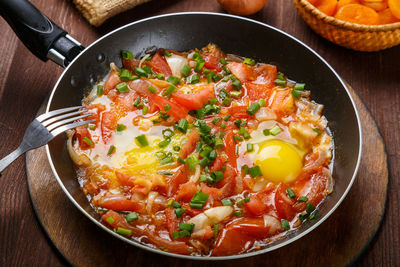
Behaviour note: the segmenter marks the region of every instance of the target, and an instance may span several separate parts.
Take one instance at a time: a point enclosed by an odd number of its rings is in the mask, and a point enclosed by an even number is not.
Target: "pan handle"
[[[0,15],[7,21],[19,38],[30,51],[39,58],[44,61],[50,59],[65,68],[84,48],[80,43],[67,34],[64,30],[60,28],[37,9],[27,0],[0,0]]]

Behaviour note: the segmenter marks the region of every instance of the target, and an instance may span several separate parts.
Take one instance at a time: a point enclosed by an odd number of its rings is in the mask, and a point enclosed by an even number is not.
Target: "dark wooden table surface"
[[[263,11],[250,17],[281,29],[296,37],[313,48],[329,62],[343,78],[353,86],[371,111],[380,128],[387,147],[390,171],[389,189],[386,214],[382,226],[369,246],[356,263],[361,266],[400,266],[400,219],[398,215],[400,208],[400,83],[400,46],[376,53],[361,53],[339,47],[317,36],[300,18],[290,0],[269,0]],[[54,85],[63,70],[51,62],[45,63],[34,57],[19,41],[4,20],[0,19],[0,158],[6,155],[19,145],[25,129],[34,117],[39,107]],[[31,205],[26,182],[25,158],[21,157],[10,167],[4,171],[0,181],[0,266],[61,266],[67,264],[52,245],[43,231]],[[91,27],[77,11],[71,1],[59,0],[31,0],[34,4],[56,23],[85,45],[88,45],[99,37],[127,23],[146,17],[160,14],[184,11],[203,11],[224,12],[214,0],[154,0],[111,19],[99,28]]]

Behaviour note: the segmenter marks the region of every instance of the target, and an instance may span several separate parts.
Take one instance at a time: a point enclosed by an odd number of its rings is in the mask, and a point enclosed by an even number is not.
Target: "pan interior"
[[[307,222],[284,238],[272,243],[260,251],[235,256],[203,258],[199,259],[230,259],[257,254],[272,250],[291,242],[309,232],[329,216],[346,194],[352,183],[359,163],[361,135],[357,113],[350,97],[342,81],[327,63],[306,46],[287,34],[261,23],[233,16],[209,13],[179,13],[147,19],[123,27],[100,39],[83,52],[64,72],[54,89],[48,105],[48,110],[56,109],[80,104],[81,100],[95,82],[107,73],[111,62],[120,63],[120,50],[130,50],[138,57],[155,48],[165,48],[180,51],[187,51],[194,48],[200,48],[211,42],[216,44],[225,52],[256,59],[261,62],[272,63],[278,66],[278,70],[284,73],[292,80],[306,83],[313,99],[325,106],[323,113],[327,118],[335,141],[333,173],[335,184],[334,192],[325,200],[319,210],[319,216],[311,223]],[[79,187],[72,163],[67,152],[65,135],[60,135],[48,145],[49,159],[60,185],[71,200],[90,218],[98,224],[99,215],[95,213]],[[151,248],[154,252],[181,257],[189,257],[162,252]],[[144,246],[125,238],[119,238],[143,248]],[[106,230],[115,235],[112,231],[103,226]]]

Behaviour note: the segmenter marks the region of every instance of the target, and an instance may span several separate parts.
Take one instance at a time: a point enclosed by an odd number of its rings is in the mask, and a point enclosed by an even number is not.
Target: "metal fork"
[[[0,160],[0,173],[17,158],[28,151],[42,146],[46,144],[56,136],[65,131],[80,126],[96,121],[95,119],[86,121],[74,122],[77,120],[90,116],[91,114],[79,115],[86,112],[86,110],[81,110],[82,106],[76,106],[52,111],[38,116],[28,127],[24,135],[22,142],[18,148],[7,156]]]

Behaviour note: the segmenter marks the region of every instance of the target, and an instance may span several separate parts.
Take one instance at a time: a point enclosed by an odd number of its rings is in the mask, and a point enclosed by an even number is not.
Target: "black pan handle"
[[[27,0],[0,0],[0,14],[8,23],[13,29],[19,38],[30,51],[39,58],[44,61],[50,59],[62,66],[66,67],[84,48],[81,44],[70,36],[62,29],[55,24],[37,9]]]

